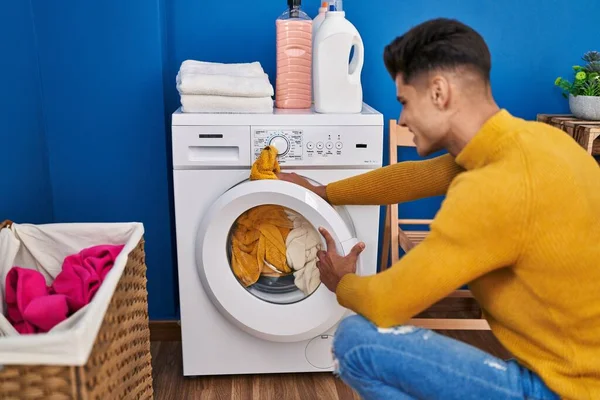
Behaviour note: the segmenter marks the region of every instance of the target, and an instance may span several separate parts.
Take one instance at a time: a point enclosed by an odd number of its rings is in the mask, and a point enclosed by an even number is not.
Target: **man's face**
[[[447,89],[442,81],[441,87],[439,81],[431,80],[427,77],[422,77],[412,84],[405,83],[401,74],[396,77],[397,98],[402,105],[402,110],[398,121],[398,125],[407,127],[413,134],[417,151],[420,156],[426,156],[444,148],[444,141],[449,131],[449,121],[448,112],[444,106],[446,102],[447,93],[441,94],[444,98],[440,100],[440,93]]]

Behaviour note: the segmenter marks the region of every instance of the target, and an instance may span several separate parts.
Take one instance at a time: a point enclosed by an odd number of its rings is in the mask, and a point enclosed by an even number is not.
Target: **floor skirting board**
[[[180,321],[176,320],[151,320],[149,323],[151,341],[155,341],[172,342],[181,341],[181,328]]]
[[[475,300],[471,298],[446,298],[433,305],[428,309],[416,316],[416,318],[479,318],[481,315],[481,311]],[[179,320],[151,320],[149,324],[151,336],[151,341],[155,341],[174,342],[181,341],[181,324]]]

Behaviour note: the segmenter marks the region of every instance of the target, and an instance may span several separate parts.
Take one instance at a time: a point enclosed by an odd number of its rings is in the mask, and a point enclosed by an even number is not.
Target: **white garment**
[[[206,113],[210,112],[217,113],[273,113],[273,101],[271,97],[237,97],[221,96],[199,95],[181,95],[182,112],[187,113]]]
[[[286,240],[286,256],[288,264],[294,271],[295,284],[301,291],[307,295],[311,294],[320,285],[320,273],[316,266],[317,260],[317,253],[321,248],[321,240],[319,235],[315,228],[303,217],[293,212],[287,211],[288,216],[295,226],[290,232]]]
[[[218,75],[184,71],[179,73],[176,79],[177,89],[180,94],[197,94],[246,97],[266,97],[274,95],[274,90],[266,73],[259,76],[238,76],[219,74]]]
[[[221,63],[201,61],[191,60],[185,60],[180,67],[180,73],[191,73],[191,72],[203,74],[240,76],[259,77],[264,74],[264,70],[259,62],[245,63]]]

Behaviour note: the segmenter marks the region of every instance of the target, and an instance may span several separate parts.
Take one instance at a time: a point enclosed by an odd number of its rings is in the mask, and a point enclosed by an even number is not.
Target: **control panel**
[[[265,127],[251,126],[251,137],[252,159],[256,159],[266,146],[274,146],[278,151],[278,160],[281,165],[295,166],[320,165],[352,166],[363,165],[382,165],[383,144],[382,126],[327,126]]]
[[[267,146],[274,146],[278,151],[279,160],[302,160],[303,152],[303,133],[301,130],[293,129],[257,129],[253,130],[252,139],[252,145],[255,159],[259,155],[263,148]]]

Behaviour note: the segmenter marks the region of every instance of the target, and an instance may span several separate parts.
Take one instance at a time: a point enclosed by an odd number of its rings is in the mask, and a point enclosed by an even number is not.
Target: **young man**
[[[384,62],[396,84],[397,96],[403,107],[399,123],[412,131],[419,155],[424,156],[445,148],[449,154],[424,161],[400,163],[321,187],[314,187],[295,174],[280,174],[280,178],[306,186],[334,204],[392,204],[429,196],[447,194],[441,208],[436,215],[427,238],[385,272],[364,278],[355,274],[357,256],[365,246],[360,243],[346,258],[337,254],[329,233],[321,229],[329,248],[318,255],[322,283],[337,294],[339,303],[359,314],[342,321],[336,334],[334,349],[340,377],[366,399],[600,399],[600,167],[571,137],[545,124],[518,119],[496,105],[490,89],[490,55],[484,40],[472,29],[454,20],[436,19],[417,26],[385,47]],[[517,359],[505,362],[465,344],[423,329],[400,325],[463,285],[468,283],[496,337]]]

